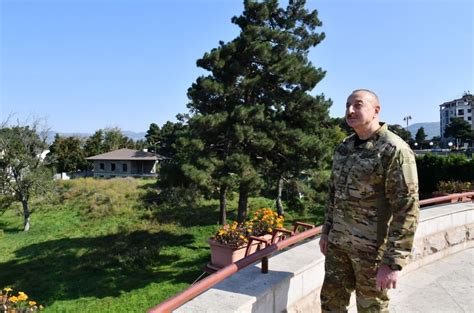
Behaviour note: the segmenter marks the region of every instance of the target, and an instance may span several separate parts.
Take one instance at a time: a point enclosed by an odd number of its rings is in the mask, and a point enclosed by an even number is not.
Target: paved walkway
[[[474,249],[471,248],[449,256],[422,267],[401,277],[398,284],[397,289],[390,291],[391,302],[390,309],[390,313],[417,313],[434,312],[452,313],[465,312],[474,313]]]

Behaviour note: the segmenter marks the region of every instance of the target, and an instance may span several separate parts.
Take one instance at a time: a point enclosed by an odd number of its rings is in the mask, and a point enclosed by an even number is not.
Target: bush
[[[437,190],[440,192],[445,193],[450,193],[448,194],[455,193],[460,193],[470,191],[472,186],[471,182],[451,181],[440,181],[437,186]]]
[[[464,155],[452,154],[445,156],[439,156],[432,154],[427,154],[416,159],[417,163],[419,183],[420,193],[425,195],[430,194],[438,189],[439,182],[446,181],[473,182],[474,178],[474,159],[468,160]]]

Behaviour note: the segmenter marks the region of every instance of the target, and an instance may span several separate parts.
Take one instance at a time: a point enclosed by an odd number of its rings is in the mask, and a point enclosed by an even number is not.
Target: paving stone
[[[420,312],[449,313],[474,312],[474,249],[468,249],[452,255],[420,268],[401,277],[400,284],[396,290],[390,291],[391,300],[390,307],[391,312],[415,313]]]

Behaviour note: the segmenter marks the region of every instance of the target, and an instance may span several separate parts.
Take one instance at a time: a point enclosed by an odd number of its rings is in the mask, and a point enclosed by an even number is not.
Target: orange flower
[[[259,236],[270,233],[272,233],[273,229],[283,227],[283,217],[278,215],[278,214],[269,208],[262,208],[257,210],[253,213],[252,220],[254,224],[253,227],[252,235]]]
[[[18,300],[21,301],[25,301],[29,298],[28,297],[25,293],[20,291],[19,293],[18,291]]]
[[[232,247],[239,247],[245,245],[248,241],[248,236],[252,235],[259,236],[270,233],[272,233],[274,228],[283,227],[283,218],[269,208],[262,208],[255,211],[249,221],[243,223],[239,223],[235,221],[229,224],[223,226],[217,230],[213,238],[213,239],[222,244],[228,245]]]

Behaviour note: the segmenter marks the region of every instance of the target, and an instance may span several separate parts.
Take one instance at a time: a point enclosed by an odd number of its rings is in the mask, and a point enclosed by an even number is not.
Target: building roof
[[[445,106],[453,104],[455,104],[460,101],[464,101],[467,105],[472,105],[474,101],[474,96],[470,94],[466,93],[460,98],[455,99],[450,101],[445,102],[439,105],[441,106]]]
[[[125,149],[121,149],[113,151],[86,158],[88,160],[137,160],[141,161],[148,160],[153,161],[166,159],[166,157],[153,153],[139,150]]]

